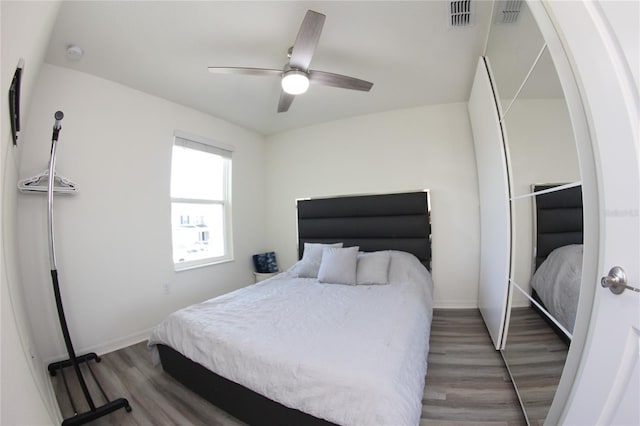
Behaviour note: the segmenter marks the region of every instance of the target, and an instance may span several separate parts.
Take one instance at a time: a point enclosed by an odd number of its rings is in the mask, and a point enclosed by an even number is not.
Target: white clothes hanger
[[[18,181],[18,190],[23,193],[31,193],[42,192],[46,193],[48,189],[49,170],[45,170],[39,174],[29,178]],[[54,172],[54,193],[59,193],[66,194],[78,192],[78,185],[72,181]]]

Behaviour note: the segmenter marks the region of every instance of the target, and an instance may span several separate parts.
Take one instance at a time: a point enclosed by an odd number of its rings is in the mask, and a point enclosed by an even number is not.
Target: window
[[[231,148],[195,137],[176,132],[172,154],[171,177],[172,236],[173,260],[176,271],[233,259],[232,258],[231,217]]]

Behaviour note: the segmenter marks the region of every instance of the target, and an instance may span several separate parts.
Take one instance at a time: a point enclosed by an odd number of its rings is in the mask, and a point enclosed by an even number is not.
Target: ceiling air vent
[[[469,26],[473,24],[473,19],[472,0],[453,0],[448,2],[448,6],[449,24],[452,27],[464,27]]]
[[[516,23],[518,19],[520,12],[522,4],[522,0],[505,0],[502,4],[500,11],[500,15],[499,19],[501,23],[510,24]]]

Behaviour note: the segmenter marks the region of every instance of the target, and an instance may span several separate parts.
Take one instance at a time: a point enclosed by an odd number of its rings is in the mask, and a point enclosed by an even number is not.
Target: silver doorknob
[[[601,285],[605,288],[609,288],[612,293],[617,294],[621,294],[626,289],[636,292],[640,292],[640,288],[633,287],[628,285],[627,277],[626,273],[622,267],[616,266],[609,271],[609,275],[601,278]]]

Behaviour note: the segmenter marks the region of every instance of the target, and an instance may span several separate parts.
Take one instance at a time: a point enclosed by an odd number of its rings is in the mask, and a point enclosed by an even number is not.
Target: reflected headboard
[[[297,201],[298,223],[298,256],[302,258],[305,242],[326,243],[343,242],[345,247],[359,246],[361,251],[398,250],[413,253],[430,271],[431,255],[431,236],[429,191],[376,195],[346,196],[331,198],[305,199]]]
[[[583,207],[581,186],[575,186],[551,192],[536,195],[534,199],[535,229],[535,239],[534,243],[535,253],[535,271],[553,250],[559,247],[572,244],[583,244]],[[538,192],[553,188],[560,185],[533,185],[533,191]]]

